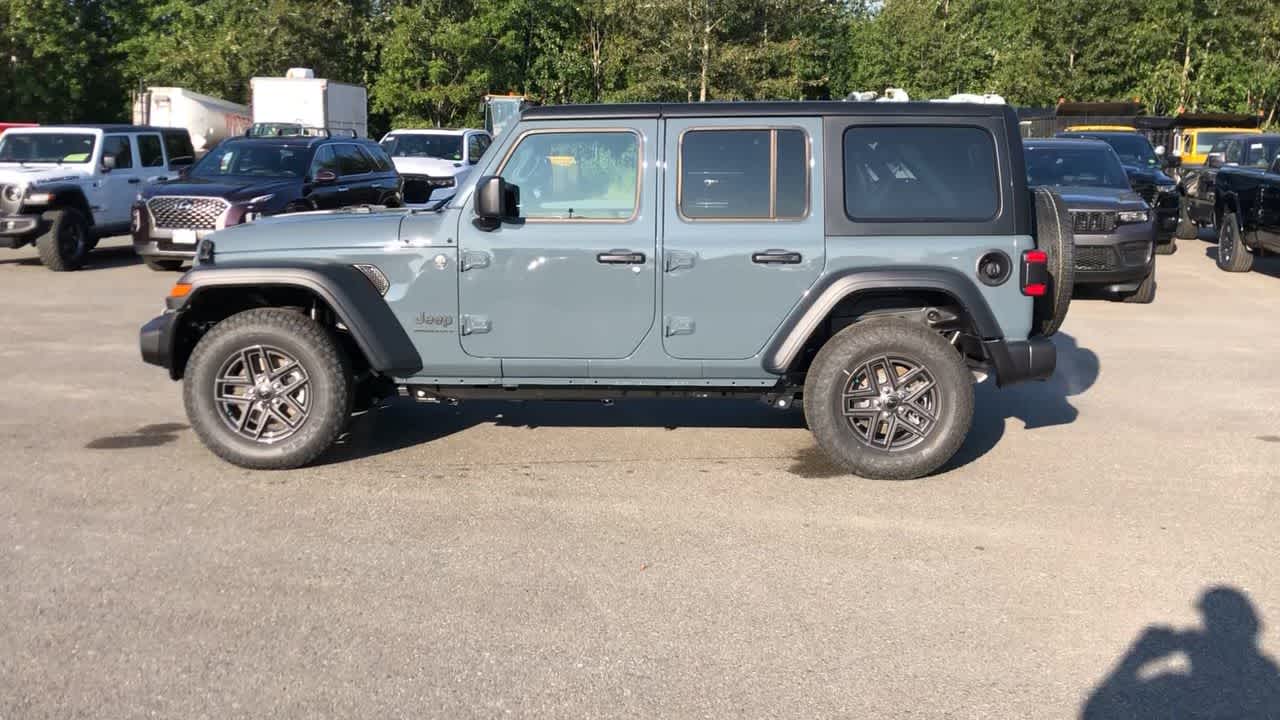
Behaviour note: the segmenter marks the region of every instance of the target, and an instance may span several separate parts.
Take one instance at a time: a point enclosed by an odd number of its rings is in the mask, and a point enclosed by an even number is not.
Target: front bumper
[[[1076,264],[1075,275],[1075,285],[1136,285],[1149,275],[1154,265],[1155,223],[1147,223],[1120,225],[1112,233],[1091,235],[1087,234],[1076,235],[1074,239]]]
[[[21,247],[29,243],[31,238],[46,231],[49,223],[39,215],[24,215],[10,215],[0,216],[0,247],[7,247],[14,248]]]
[[[139,332],[139,346],[143,362],[168,369],[171,379],[178,379],[174,354],[178,314],[172,311],[168,311],[144,324]]]
[[[1050,339],[1045,337],[1035,337],[1025,341],[990,340],[984,342],[984,347],[995,372],[997,385],[1001,387],[1032,380],[1044,380],[1051,377],[1056,367],[1056,348]]]

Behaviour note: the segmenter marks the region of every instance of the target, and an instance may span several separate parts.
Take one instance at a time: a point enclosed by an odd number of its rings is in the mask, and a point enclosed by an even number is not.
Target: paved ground
[[[0,718],[469,717],[1072,717],[1106,680],[1093,708],[1113,718],[1117,694],[1163,717],[1171,708],[1236,711],[1248,701],[1280,718],[1280,683],[1259,653],[1280,653],[1280,488],[1279,261],[1246,276],[1218,272],[1199,241],[1160,261],[1160,295],[1153,307],[1078,301],[1060,339],[1060,372],[1052,382],[1002,391],[981,387],[975,431],[949,471],[922,481],[886,484],[841,477],[817,455],[799,417],[750,404],[475,405],[452,409],[398,404],[357,422],[353,438],[322,466],[289,473],[249,473],[216,461],[188,430],[177,387],[137,358],[135,328],[157,311],[172,276],[148,272],[117,242],[83,273],[50,274],[20,251],[0,255],[0,583]],[[1255,638],[1251,614],[1266,623]]]

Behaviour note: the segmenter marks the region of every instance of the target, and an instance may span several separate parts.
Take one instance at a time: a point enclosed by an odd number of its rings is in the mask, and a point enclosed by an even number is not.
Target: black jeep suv
[[[402,205],[402,181],[386,152],[373,141],[348,137],[290,137],[270,138],[244,137],[224,140],[178,179],[156,184],[140,193],[132,212],[133,248],[154,270],[175,270],[194,255],[199,239],[216,230],[248,222],[261,216],[360,205],[382,205],[396,207]]]
[[[1119,156],[1133,189],[1145,200],[1152,209],[1157,233],[1156,254],[1172,254],[1176,249],[1174,231],[1178,223],[1179,201],[1176,181],[1164,172],[1171,161],[1157,153],[1145,136],[1137,132],[1115,131],[1083,131],[1057,134],[1058,138],[1074,138],[1102,140],[1111,146]]]

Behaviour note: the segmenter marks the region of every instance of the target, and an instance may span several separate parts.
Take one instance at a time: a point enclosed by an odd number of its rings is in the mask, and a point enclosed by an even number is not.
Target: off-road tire
[[[353,399],[352,374],[349,359],[332,332],[302,313],[278,308],[245,310],[220,322],[197,342],[187,365],[184,380],[184,402],[191,425],[204,444],[219,457],[241,467],[253,469],[292,469],[308,464],[328,449],[344,429],[351,415]],[[293,357],[306,373],[309,380],[308,412],[294,432],[275,443],[257,442],[242,436],[225,421],[215,396],[216,380],[221,369],[241,351],[264,346],[276,348]]]
[[[35,242],[42,265],[55,272],[76,270],[83,266],[90,247],[88,222],[80,212],[72,207],[44,212],[41,217],[50,224],[48,231],[38,237]]]
[[[1148,304],[1153,302],[1156,296],[1157,284],[1155,278],[1155,270],[1153,266],[1152,270],[1143,280],[1137,290],[1126,294],[1122,297],[1122,301],[1127,303]]]
[[[182,260],[166,259],[161,259],[148,257],[144,257],[143,261],[147,268],[154,271],[167,272],[173,272],[181,269],[183,262]]]
[[[1042,336],[1054,335],[1065,320],[1071,299],[1074,283],[1075,262],[1074,257],[1075,247],[1071,216],[1062,200],[1055,192],[1042,188],[1033,191],[1035,219],[1035,235],[1037,248],[1045,252],[1048,258],[1047,266],[1049,281],[1046,295],[1034,299],[1033,333]]]
[[[1177,249],[1177,242],[1175,237],[1171,237],[1165,242],[1157,241],[1154,251],[1156,255],[1171,255],[1175,253]]]
[[[902,480],[917,478],[934,472],[951,458],[963,443],[971,425],[974,406],[973,380],[960,355],[940,334],[919,323],[895,318],[883,318],[854,323],[832,337],[821,348],[807,372],[803,396],[805,417],[819,447],[839,466],[858,476],[869,479]],[[882,357],[903,359],[926,369],[936,385],[935,421],[916,446],[894,451],[870,447],[855,434],[855,427],[844,413],[846,387],[865,364]]]
[[[1249,272],[1252,268],[1254,256],[1244,245],[1242,239],[1238,221],[1234,212],[1225,212],[1222,217],[1221,223],[1218,229],[1218,247],[1217,266],[1223,270],[1230,272]]]

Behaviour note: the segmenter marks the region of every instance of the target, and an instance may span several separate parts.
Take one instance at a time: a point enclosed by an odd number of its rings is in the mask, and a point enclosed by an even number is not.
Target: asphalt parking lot
[[[1280,690],[1268,660],[1280,652],[1280,363],[1280,259],[1265,259],[1244,276],[1218,271],[1208,242],[1182,242],[1178,254],[1158,260],[1158,300],[1152,306],[1078,300],[1059,339],[1059,372],[1051,382],[1001,390],[981,386],[974,433],[947,471],[923,480],[891,484],[840,476],[817,453],[800,417],[751,403],[477,404],[452,408],[397,403],[357,420],[349,439],[320,466],[284,473],[250,473],[215,460],[188,430],[178,386],[137,358],[136,327],[156,313],[173,276],[147,271],[121,241],[111,241],[81,273],[50,274],[25,250],[0,254],[0,458],[0,718],[469,717],[1075,717],[1088,706],[1099,717],[1169,716],[1171,709],[1252,708],[1253,717],[1280,717]]]

